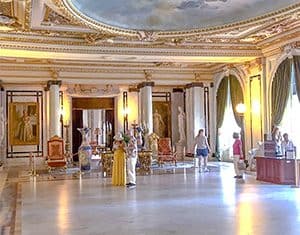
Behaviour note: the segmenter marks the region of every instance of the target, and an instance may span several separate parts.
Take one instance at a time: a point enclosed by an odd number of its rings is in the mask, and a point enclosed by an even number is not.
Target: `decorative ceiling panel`
[[[162,0],[108,0],[64,0],[65,4],[76,14],[82,16],[87,19],[108,26],[127,30],[148,31],[183,31],[207,28],[216,27],[248,20],[281,10],[292,5],[300,2],[299,0],[168,0],[170,1]]]

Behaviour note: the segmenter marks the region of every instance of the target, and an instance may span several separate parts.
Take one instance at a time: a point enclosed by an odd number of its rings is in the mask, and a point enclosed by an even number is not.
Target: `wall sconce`
[[[236,109],[237,113],[241,114],[239,115],[244,115],[245,111],[246,113],[246,108],[245,104],[241,103],[239,103],[238,105],[237,103]]]

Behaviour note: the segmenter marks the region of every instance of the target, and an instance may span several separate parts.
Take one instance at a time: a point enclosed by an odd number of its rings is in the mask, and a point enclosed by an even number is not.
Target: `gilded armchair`
[[[63,139],[58,136],[54,136],[50,138],[47,143],[47,155],[46,159],[48,167],[49,172],[51,172],[52,168],[60,168],[62,167],[66,169],[67,163],[66,157],[64,153],[64,143]]]
[[[173,152],[171,144],[171,139],[169,138],[160,138],[158,141],[158,162],[160,166],[164,162],[172,162],[176,165],[175,166],[177,165],[176,152]]]

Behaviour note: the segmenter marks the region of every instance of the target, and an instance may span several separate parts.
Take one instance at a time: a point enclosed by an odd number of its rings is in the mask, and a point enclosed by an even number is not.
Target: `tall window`
[[[287,106],[284,113],[283,119],[280,125],[280,130],[281,128],[282,133],[288,133],[289,137],[289,139],[293,142],[296,147],[297,151],[297,155],[299,156],[300,146],[300,135],[299,128],[297,128],[299,122],[300,112],[300,104],[297,95],[296,89],[296,85],[294,65],[292,66],[291,77],[291,85],[289,97],[288,101]]]
[[[227,159],[231,158],[232,155],[233,157],[232,150],[232,145],[234,140],[232,136],[233,136],[233,132],[238,132],[239,134],[241,130],[238,126],[235,120],[231,101],[230,92],[230,87],[228,84],[227,98],[225,110],[223,123],[221,127],[218,132],[219,134],[219,148],[221,155],[222,159]]]

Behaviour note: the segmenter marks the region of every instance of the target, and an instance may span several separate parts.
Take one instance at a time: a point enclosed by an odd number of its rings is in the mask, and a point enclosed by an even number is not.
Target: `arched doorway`
[[[231,160],[232,153],[231,152],[231,148],[233,141],[233,137],[232,139],[233,132],[237,132],[241,133],[242,139],[244,141],[244,131],[243,127],[244,123],[243,117],[238,114],[235,107],[240,103],[244,103],[244,99],[243,92],[242,88],[237,78],[233,74],[228,76],[224,77],[221,81],[217,91],[217,95],[216,99],[217,103],[216,124],[217,124],[216,131],[217,129],[216,142],[216,154],[220,160]]]

